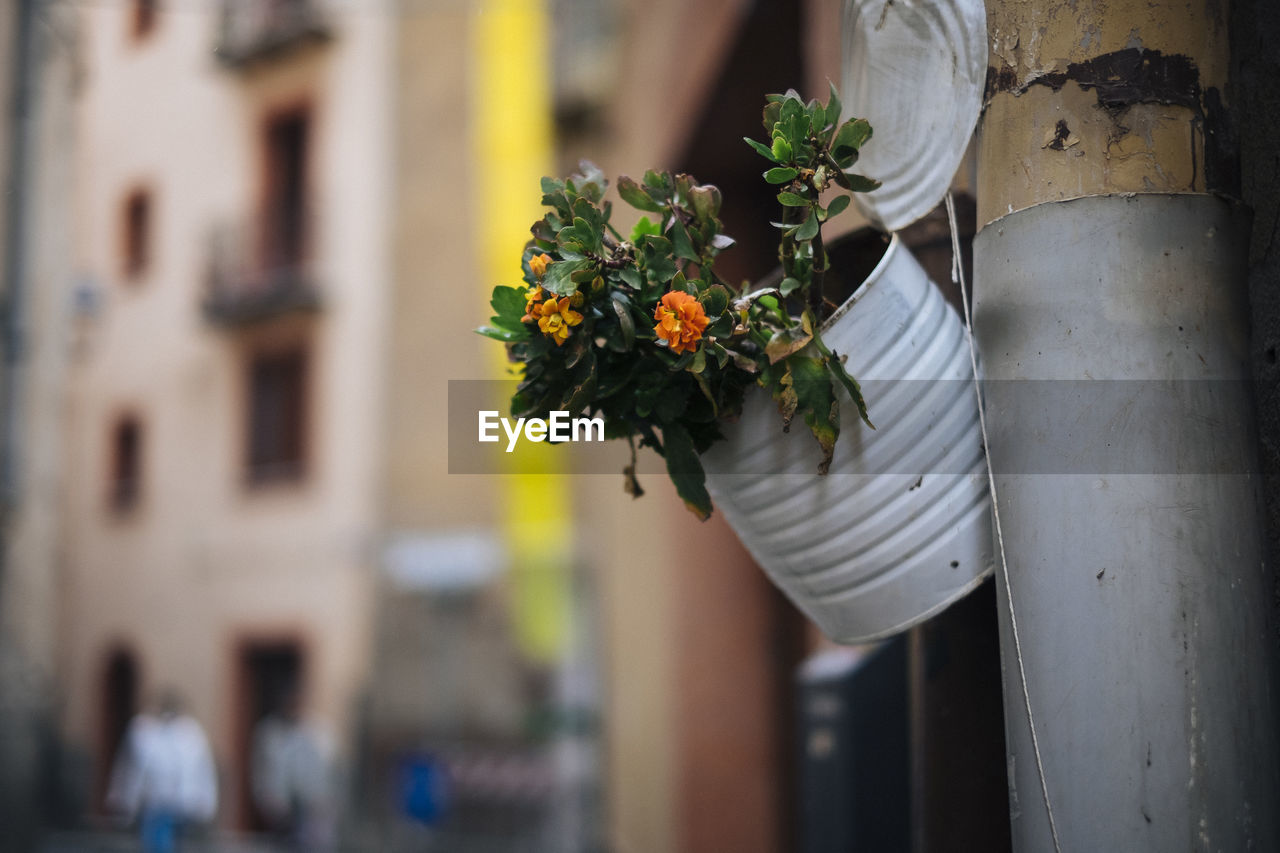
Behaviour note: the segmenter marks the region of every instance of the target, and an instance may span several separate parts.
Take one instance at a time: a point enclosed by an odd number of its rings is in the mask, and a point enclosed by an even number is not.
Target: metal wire
[[[952,281],[959,286],[961,294],[981,430],[986,459],[997,545],[1000,558],[999,575],[1002,579],[1010,622],[1014,654],[1043,800],[1046,810],[1055,853],[1061,853],[1061,847],[1047,785],[1035,722],[1033,717],[1019,632],[1007,567],[1007,561],[998,504],[996,483],[990,457],[988,436],[977,362],[976,345],[974,340],[971,314],[964,273],[953,196],[949,191],[945,198],[952,245]]]

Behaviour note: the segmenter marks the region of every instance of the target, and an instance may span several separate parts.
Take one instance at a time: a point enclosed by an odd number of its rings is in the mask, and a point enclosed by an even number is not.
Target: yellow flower
[[[543,277],[547,268],[553,261],[550,255],[543,253],[533,257],[529,261],[530,268],[534,275],[539,279]]]
[[[526,294],[526,313],[522,318],[522,322],[532,322],[536,321],[539,315],[535,313],[542,296],[542,290],[541,286],[536,285],[529,288]]]
[[[562,345],[569,338],[571,328],[581,323],[584,316],[570,307],[570,297],[564,297],[557,301],[553,295],[537,307],[539,329],[553,339],[557,346]]]
[[[655,310],[654,319],[658,322],[654,330],[658,337],[668,342],[672,352],[678,354],[695,349],[709,322],[703,307],[694,296],[682,291],[671,291],[664,295]]]

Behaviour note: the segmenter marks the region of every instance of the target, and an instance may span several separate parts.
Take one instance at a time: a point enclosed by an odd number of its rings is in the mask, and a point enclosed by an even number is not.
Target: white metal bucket
[[[862,424],[851,401],[842,392],[841,432],[828,476],[815,473],[822,451],[800,419],[785,434],[775,403],[760,389],[749,395],[739,422],[725,425],[726,438],[704,454],[709,490],[719,510],[766,573],[833,641],[862,642],[897,633],[931,616],[976,587],[994,569],[989,494],[967,342],[960,318],[895,234],[881,261],[849,300],[824,325],[822,335],[829,348],[847,356],[848,371],[863,383],[875,431]]]

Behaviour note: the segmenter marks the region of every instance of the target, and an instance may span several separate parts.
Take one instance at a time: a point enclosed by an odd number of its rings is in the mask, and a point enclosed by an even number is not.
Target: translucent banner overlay
[[[993,467],[998,475],[1043,474],[1100,475],[1157,474],[1254,474],[1258,472],[1255,424],[1239,413],[1252,413],[1252,384],[1240,380],[1012,380],[983,382]],[[832,471],[853,470],[859,475],[891,474],[904,475],[985,473],[976,429],[962,431],[976,442],[973,450],[936,445],[934,425],[919,418],[894,420],[895,401],[928,399],[932,417],[977,421],[972,380],[868,380],[861,383],[876,431],[862,426],[848,401],[842,409],[842,427]],[[574,415],[564,414],[544,428],[511,418],[509,404],[515,381],[450,380],[448,398],[449,474],[503,474],[503,458],[513,439],[520,448],[557,427],[567,437],[572,437]],[[784,435],[781,417],[763,391],[755,391],[740,424],[724,424],[723,431],[734,436],[731,452],[703,455],[702,462],[708,473],[758,475],[814,473],[822,451],[799,418]],[[555,471],[565,474],[616,474],[631,458],[625,441],[597,441],[598,428],[583,421],[576,425],[578,441],[554,442]],[[645,450],[638,466],[640,473],[665,471],[663,461]],[[839,463],[849,453],[858,461],[852,468]],[[482,423],[490,440],[480,442]]]

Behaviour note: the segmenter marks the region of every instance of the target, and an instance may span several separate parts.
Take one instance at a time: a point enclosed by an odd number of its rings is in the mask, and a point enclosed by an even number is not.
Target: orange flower
[[[536,308],[539,328],[546,334],[553,339],[557,346],[562,346],[569,336],[571,327],[581,324],[584,316],[570,307],[570,297],[564,297],[557,301],[553,295]]]
[[[655,310],[654,319],[658,322],[654,330],[658,337],[668,342],[672,352],[678,354],[695,349],[709,321],[702,306],[695,297],[682,291],[671,291],[664,295]]]
[[[533,257],[529,261],[530,268],[536,278],[542,278],[547,268],[553,261],[550,255],[543,253]]]

